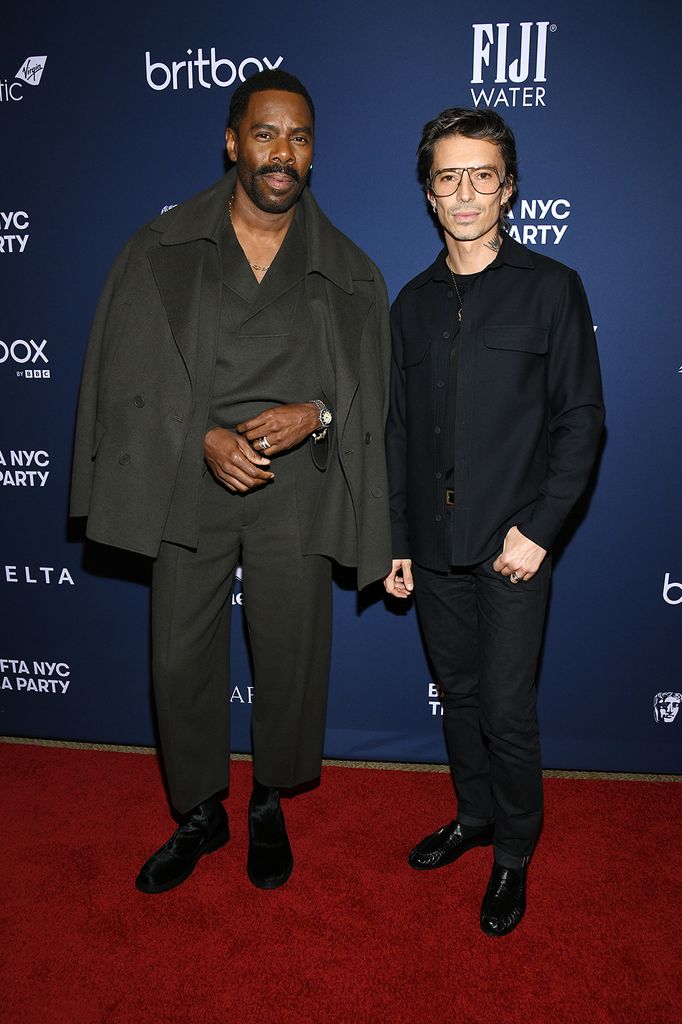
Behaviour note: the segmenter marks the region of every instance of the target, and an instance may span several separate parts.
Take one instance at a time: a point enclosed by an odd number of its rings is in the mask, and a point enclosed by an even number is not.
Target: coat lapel
[[[184,361],[190,379],[194,380],[199,321],[200,301],[202,294],[202,276],[207,248],[216,248],[209,242],[200,240],[184,244],[165,247],[160,246],[150,251],[149,258],[154,276],[176,344]],[[202,310],[202,320],[207,311]]]
[[[218,243],[229,196],[234,188],[236,173],[233,169],[209,189],[171,211],[156,218],[149,226],[160,234],[159,244],[150,250],[149,259],[175,342],[184,361],[191,380],[196,380],[196,363],[199,337],[216,337],[220,312],[221,281]]]

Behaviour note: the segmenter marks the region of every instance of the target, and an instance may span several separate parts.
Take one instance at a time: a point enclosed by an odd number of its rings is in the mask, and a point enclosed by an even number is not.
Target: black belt
[[[445,502],[446,506],[451,507],[455,505],[454,496],[454,489],[446,488],[445,493]]]

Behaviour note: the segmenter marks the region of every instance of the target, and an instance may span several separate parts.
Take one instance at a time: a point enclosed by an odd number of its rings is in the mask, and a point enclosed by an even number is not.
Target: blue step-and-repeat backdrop
[[[95,303],[115,253],[142,223],[207,186],[223,173],[223,136],[229,99],[237,82],[260,68],[281,67],[300,76],[314,97],[318,114],[313,191],[330,218],[373,257],[385,274],[391,295],[432,260],[440,244],[416,179],[414,153],[423,123],[448,105],[493,106],[517,132],[522,180],[510,230],[519,240],[580,270],[590,298],[604,373],[608,434],[595,484],[574,517],[558,555],[539,685],[545,767],[680,772],[682,573],[680,502],[682,346],[679,327],[680,135],[677,125],[680,17],[666,0],[642,4],[481,0],[424,4],[395,0],[245,4],[117,1],[91,5],[78,0],[67,7],[38,2],[4,13],[0,55],[0,123],[3,143],[0,200],[0,432],[1,544],[0,734],[147,745],[155,741],[149,684],[149,565],[131,556],[83,543],[81,528],[66,519],[74,415],[83,357]],[[380,586],[357,597],[351,576],[339,572],[335,588],[335,627],[326,755],[332,757],[425,762],[445,761],[438,697],[421,646],[414,609],[387,607]],[[243,637],[241,583],[236,581],[231,692],[235,749],[248,750],[252,680]]]

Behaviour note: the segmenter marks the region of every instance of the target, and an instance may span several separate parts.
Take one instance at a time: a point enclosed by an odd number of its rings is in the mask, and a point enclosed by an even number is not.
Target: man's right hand
[[[414,586],[411,568],[412,563],[411,559],[394,559],[392,562],[392,569],[390,573],[384,580],[384,587],[389,595],[399,598],[406,598],[411,596]]]
[[[247,440],[224,428],[216,427],[208,431],[204,438],[204,458],[214,478],[233,492],[245,493],[274,479],[274,474],[266,469],[270,464],[270,460],[255,452]]]

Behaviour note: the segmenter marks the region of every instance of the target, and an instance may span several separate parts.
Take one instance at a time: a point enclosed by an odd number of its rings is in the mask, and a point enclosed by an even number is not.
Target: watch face
[[[325,408],[320,411],[320,421],[323,426],[327,427],[331,424],[332,420],[332,415],[329,409]]]

